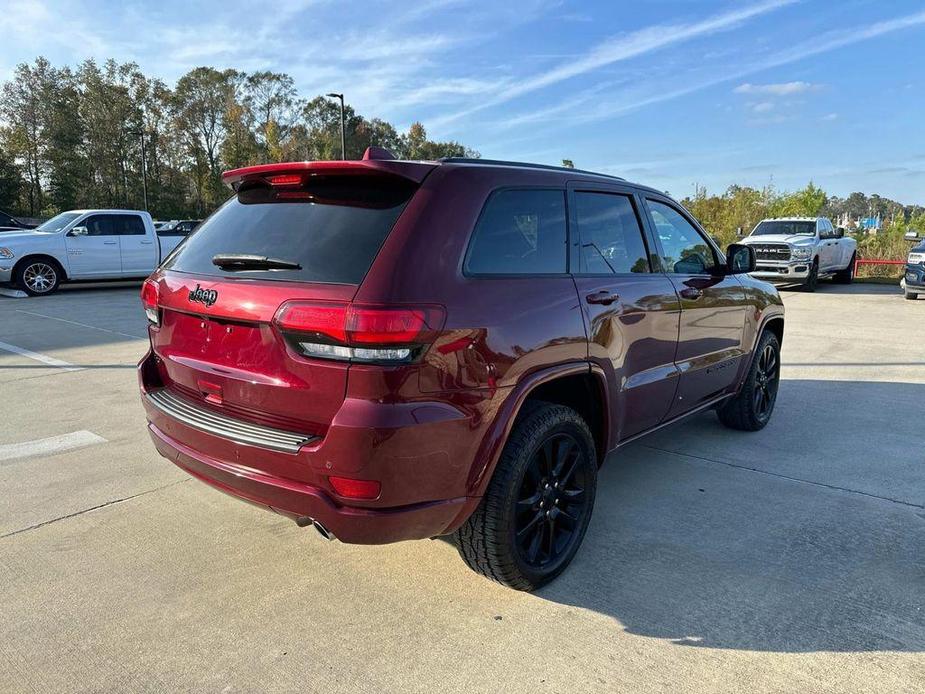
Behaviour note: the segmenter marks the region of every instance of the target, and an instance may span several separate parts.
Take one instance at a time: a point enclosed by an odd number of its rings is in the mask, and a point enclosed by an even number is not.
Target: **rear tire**
[[[511,588],[529,591],[548,583],[565,570],[581,544],[592,513],[597,481],[597,462],[593,437],[585,421],[576,411],[561,405],[542,403],[519,418],[512,431],[481,503],[454,535],[453,539],[462,558],[474,571]]]
[[[802,286],[802,290],[810,293],[815,292],[818,282],[818,276],[819,270],[818,259],[814,259],[808,275]]]
[[[854,270],[856,258],[856,254],[851,257],[850,262],[846,268],[835,273],[834,278],[835,282],[842,284],[850,284],[853,282],[854,274]]]
[[[780,377],[780,344],[775,334],[766,330],[759,339],[753,360],[745,381],[738,394],[729,400],[717,410],[718,417],[725,426],[742,431],[757,431],[765,427],[769,421],[775,405]]]
[[[34,257],[25,259],[18,264],[14,270],[14,283],[30,296],[45,296],[54,293],[58,288],[63,277],[63,272],[59,264],[51,258],[45,257]]]

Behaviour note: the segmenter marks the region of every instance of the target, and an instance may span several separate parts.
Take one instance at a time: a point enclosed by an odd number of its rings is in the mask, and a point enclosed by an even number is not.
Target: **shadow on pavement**
[[[755,435],[725,430],[709,412],[617,451],[602,469],[594,517],[584,543],[570,569],[537,594],[545,599],[610,615],[629,633],[710,648],[788,652],[925,651],[925,474],[918,430],[896,444],[873,416],[865,427],[863,414],[887,401],[895,404],[890,417],[905,417],[903,406],[925,407],[925,385],[886,383],[785,381],[775,423]],[[877,483],[880,477],[903,476],[910,501],[889,501],[890,485]],[[842,425],[833,428],[830,418],[817,423],[817,429],[791,426],[795,418],[813,419],[827,409],[841,416]],[[716,437],[727,444],[719,449],[703,445]],[[831,474],[841,464],[848,475]],[[678,452],[664,450],[674,442]]]

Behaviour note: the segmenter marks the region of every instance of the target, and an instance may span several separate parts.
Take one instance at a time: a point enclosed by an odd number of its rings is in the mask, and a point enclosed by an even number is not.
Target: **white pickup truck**
[[[857,244],[855,240],[844,236],[844,228],[833,226],[830,220],[824,217],[811,218],[797,217],[766,219],[758,223],[750,235],[740,242],[756,249],[757,267],[752,276],[778,283],[800,283],[806,291],[814,291],[820,277],[832,277],[838,282],[850,284],[853,280]]]
[[[175,233],[157,234],[150,213],[134,210],[96,209],[63,212],[34,229],[20,232],[8,232],[0,235],[0,283],[12,283],[32,296],[49,294],[55,291],[61,282],[80,280],[101,280],[143,278],[150,274],[171,251],[185,238],[185,234]]]

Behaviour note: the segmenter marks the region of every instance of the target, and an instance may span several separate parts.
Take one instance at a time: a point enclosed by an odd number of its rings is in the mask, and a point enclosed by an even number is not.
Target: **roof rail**
[[[613,175],[568,167],[514,161],[486,159],[478,158],[456,157],[446,157],[437,160],[442,163],[455,163],[481,165],[496,166],[506,166],[535,169],[591,175],[623,181],[626,179]]]

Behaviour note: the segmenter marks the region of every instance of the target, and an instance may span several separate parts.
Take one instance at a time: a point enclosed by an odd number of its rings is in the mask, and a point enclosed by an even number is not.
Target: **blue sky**
[[[572,2],[549,0],[420,0],[413,2],[306,0],[263,2],[164,0],[156,3],[91,0],[4,0],[0,23],[0,79],[8,78],[16,64],[42,54],[57,64],[74,64],[87,57],[137,61],[145,72],[171,82],[193,66],[204,65],[289,72],[304,96],[340,90],[363,115],[383,117],[401,126],[420,119],[433,137],[458,139],[488,157],[554,163],[570,157],[580,167],[622,175],[684,197],[696,183],[718,192],[733,182],[793,189],[812,180],[832,193],[876,192],[910,203],[925,204],[925,3],[908,0],[664,0]]]

